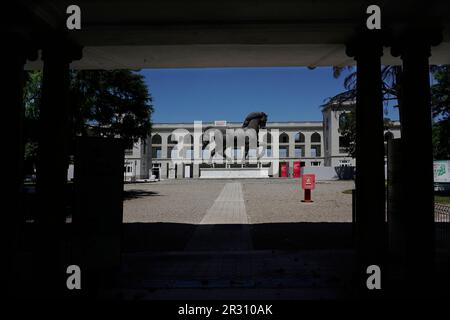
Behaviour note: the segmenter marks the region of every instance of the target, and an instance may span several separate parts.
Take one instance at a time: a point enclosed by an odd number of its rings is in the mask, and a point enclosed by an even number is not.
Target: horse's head
[[[244,128],[251,127],[255,129],[264,128],[266,127],[267,120],[267,116],[268,115],[263,112],[253,112],[248,115],[247,116],[242,126]]]
[[[259,122],[260,129],[266,129],[266,126],[268,118],[267,113],[266,115],[263,111],[262,114],[262,115],[260,119],[260,124]]]

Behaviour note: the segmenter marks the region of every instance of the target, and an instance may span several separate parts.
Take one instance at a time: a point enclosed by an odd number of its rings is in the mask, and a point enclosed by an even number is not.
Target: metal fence
[[[435,203],[435,215],[436,237],[437,247],[450,249],[450,205],[439,204]]]

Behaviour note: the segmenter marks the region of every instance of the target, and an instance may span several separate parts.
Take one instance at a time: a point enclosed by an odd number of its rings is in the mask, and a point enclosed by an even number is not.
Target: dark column
[[[21,222],[23,217],[20,205],[20,197],[23,181],[23,173],[22,169],[24,153],[23,138],[23,105],[24,65],[27,58],[36,58],[35,51],[28,45],[29,41],[18,34],[14,33],[2,33],[1,38],[3,46],[1,50],[0,57],[2,64],[2,76],[4,80],[0,87],[0,91],[2,110],[2,148],[4,155],[3,171],[2,178],[4,182],[2,208],[2,224],[4,227],[2,230],[2,246],[4,247],[2,255],[6,258],[4,265],[6,268],[6,274],[2,272],[6,281],[7,293],[10,294],[10,289],[14,287],[13,266],[13,259]]]
[[[67,199],[67,182],[69,127],[68,117],[69,65],[72,60],[81,58],[81,50],[73,45],[63,38],[56,37],[49,40],[49,44],[43,50],[44,71],[42,89],[42,99],[40,109],[39,147],[38,154],[37,181],[37,188],[40,204],[37,219],[38,231],[37,256],[39,276],[43,283],[44,297],[60,297],[65,288],[65,272],[66,268],[64,254],[68,253],[63,237],[66,233],[65,226]]]
[[[432,127],[432,116],[430,100],[429,64],[430,46],[440,43],[440,31],[429,32],[409,30],[397,38],[392,50],[393,55],[400,55],[403,62],[403,76],[402,80],[403,98],[403,106],[401,124],[402,156],[402,169],[404,173],[401,184],[405,197],[402,202],[405,218],[406,266],[407,293],[415,297],[424,295],[429,297],[430,292],[426,290],[433,284],[434,264],[434,201],[433,178]],[[417,154],[420,149],[420,162]]]
[[[383,114],[381,83],[381,68],[380,59],[382,55],[382,48],[381,35],[375,32],[368,32],[360,35],[347,46],[347,54],[354,57],[357,63],[356,133],[356,210],[355,214],[356,226],[356,244],[358,263],[356,272],[360,275],[358,287],[368,293],[366,282],[367,277],[366,270],[369,265],[378,265],[381,269],[382,275],[384,270],[384,256],[386,243],[385,222],[385,196]],[[372,290],[373,294],[378,290]]]

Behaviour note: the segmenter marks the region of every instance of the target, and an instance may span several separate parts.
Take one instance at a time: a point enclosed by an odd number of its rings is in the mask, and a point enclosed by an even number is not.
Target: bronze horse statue
[[[232,137],[228,137],[225,130],[217,127],[211,126],[206,127],[203,131],[203,135],[204,134],[209,131],[219,131],[222,135],[223,139],[222,144],[222,156],[225,155],[226,143],[227,139],[232,138],[234,147],[236,147],[234,141],[241,139],[245,141],[245,159],[247,159],[250,147],[250,143],[246,138],[248,133],[247,130],[253,130],[256,135],[256,147],[259,147],[259,142],[258,135],[260,129],[266,129],[266,126],[268,118],[267,114],[263,112],[250,112],[245,119],[242,125],[243,131],[237,131]],[[203,150],[209,143],[209,135],[208,137],[203,139]],[[211,154],[211,158],[214,157],[217,150],[212,150]]]

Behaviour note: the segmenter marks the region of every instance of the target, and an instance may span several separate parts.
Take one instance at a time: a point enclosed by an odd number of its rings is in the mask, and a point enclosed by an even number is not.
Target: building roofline
[[[321,124],[324,122],[321,120],[317,120],[313,121],[279,121],[267,122],[267,125],[280,124]],[[164,125],[170,126],[183,125],[192,125],[195,123],[193,122],[172,122],[174,123],[168,122],[157,122],[152,124],[153,126]],[[242,125],[243,122],[227,122],[227,125]],[[214,122],[208,121],[206,122],[201,122],[205,125],[215,125]]]

